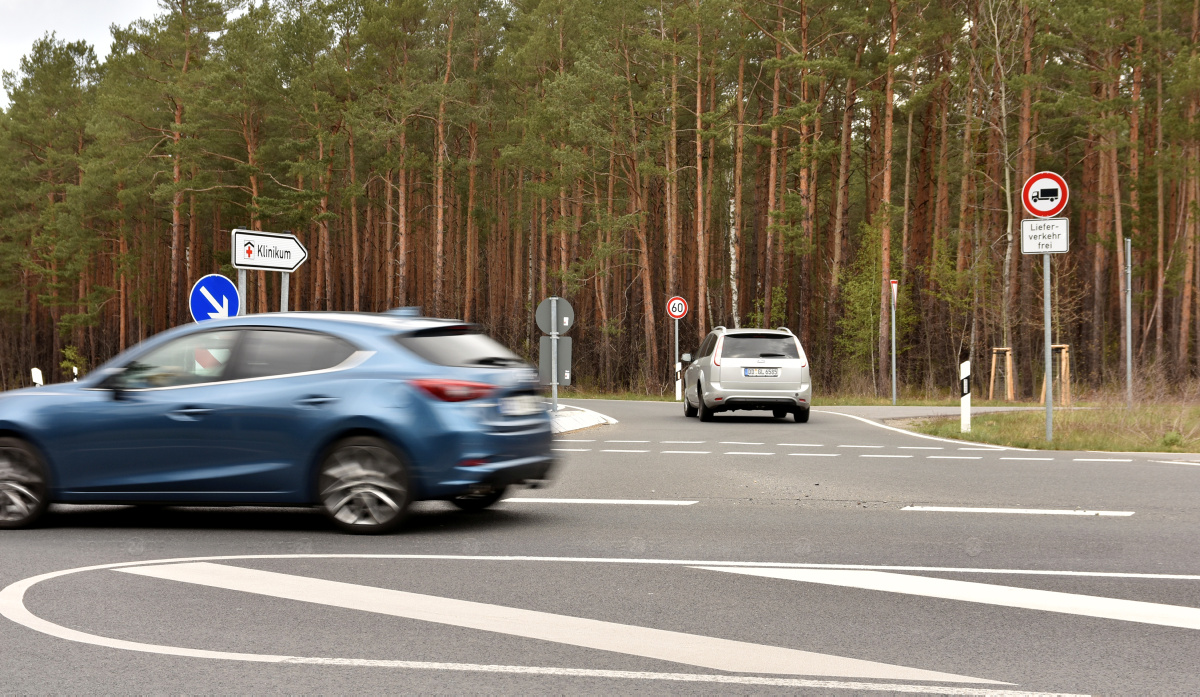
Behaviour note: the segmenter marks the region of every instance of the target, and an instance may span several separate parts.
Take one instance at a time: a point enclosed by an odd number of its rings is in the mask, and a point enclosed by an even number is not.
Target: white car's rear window
[[[789,358],[796,359],[800,357],[796,340],[790,336],[781,336],[773,334],[741,334],[737,335],[727,335],[724,340],[721,353],[723,358]]]

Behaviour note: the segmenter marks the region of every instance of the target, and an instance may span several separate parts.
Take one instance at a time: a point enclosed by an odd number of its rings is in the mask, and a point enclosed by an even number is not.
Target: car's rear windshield
[[[439,365],[466,367],[504,367],[525,364],[523,359],[480,331],[477,327],[470,325],[452,325],[444,327],[434,327],[394,337],[397,343],[426,360]]]
[[[731,358],[799,358],[798,346],[794,338],[790,336],[782,336],[774,334],[741,334],[726,336],[721,350],[722,357]]]

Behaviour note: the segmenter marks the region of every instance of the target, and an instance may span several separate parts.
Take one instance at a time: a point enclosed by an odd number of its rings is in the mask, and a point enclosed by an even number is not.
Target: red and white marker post
[[[688,304],[686,300],[680,296],[674,296],[667,301],[667,312],[670,317],[675,320],[675,366],[676,388],[676,401],[682,401],[682,369],[679,350],[679,320],[686,316],[688,312]]]

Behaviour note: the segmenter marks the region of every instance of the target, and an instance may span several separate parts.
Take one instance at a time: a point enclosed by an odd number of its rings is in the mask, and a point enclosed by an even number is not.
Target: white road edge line
[[[813,409],[817,412],[838,415],[854,419],[873,426],[909,436],[924,439],[960,445],[970,445],[972,442],[944,438],[922,434],[891,426],[889,426],[867,418],[841,412],[822,409]],[[1021,448],[1005,447],[997,446],[997,450],[1025,450]]]
[[[1200,608],[1170,605],[1130,600],[921,576],[870,571],[729,568],[715,567],[696,567],[709,570],[854,588],[1017,608],[1190,629],[1200,629]]]
[[[655,505],[684,506],[696,504],[697,500],[650,500],[628,499],[581,499],[526,497],[513,497],[502,500],[506,503],[547,503],[570,504],[596,504],[619,505]]]
[[[927,681],[959,683],[1008,684],[996,681],[773,646],[505,606],[214,563],[196,562],[190,563],[121,568],[119,572],[218,589],[434,623],[678,663],[712,670],[775,675]]]
[[[915,506],[905,506],[901,510],[940,512],[996,513],[1007,514],[1054,515],[1089,516],[1103,516],[1126,517],[1135,515],[1134,511],[1108,511],[1069,509],[1032,509],[1010,508],[969,507]]]

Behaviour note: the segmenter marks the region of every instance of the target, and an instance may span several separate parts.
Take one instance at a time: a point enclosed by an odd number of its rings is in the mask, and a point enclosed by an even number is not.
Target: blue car
[[[32,525],[51,503],[317,505],[344,531],[370,533],[389,531],[400,525],[412,501],[442,498],[468,511],[485,508],[500,500],[511,485],[539,486],[548,480],[552,466],[550,419],[535,374],[526,362],[472,325],[458,321],[391,314],[313,312],[245,316],[188,325],[162,333],[119,355],[82,381],[13,391],[0,395],[0,529]]]

